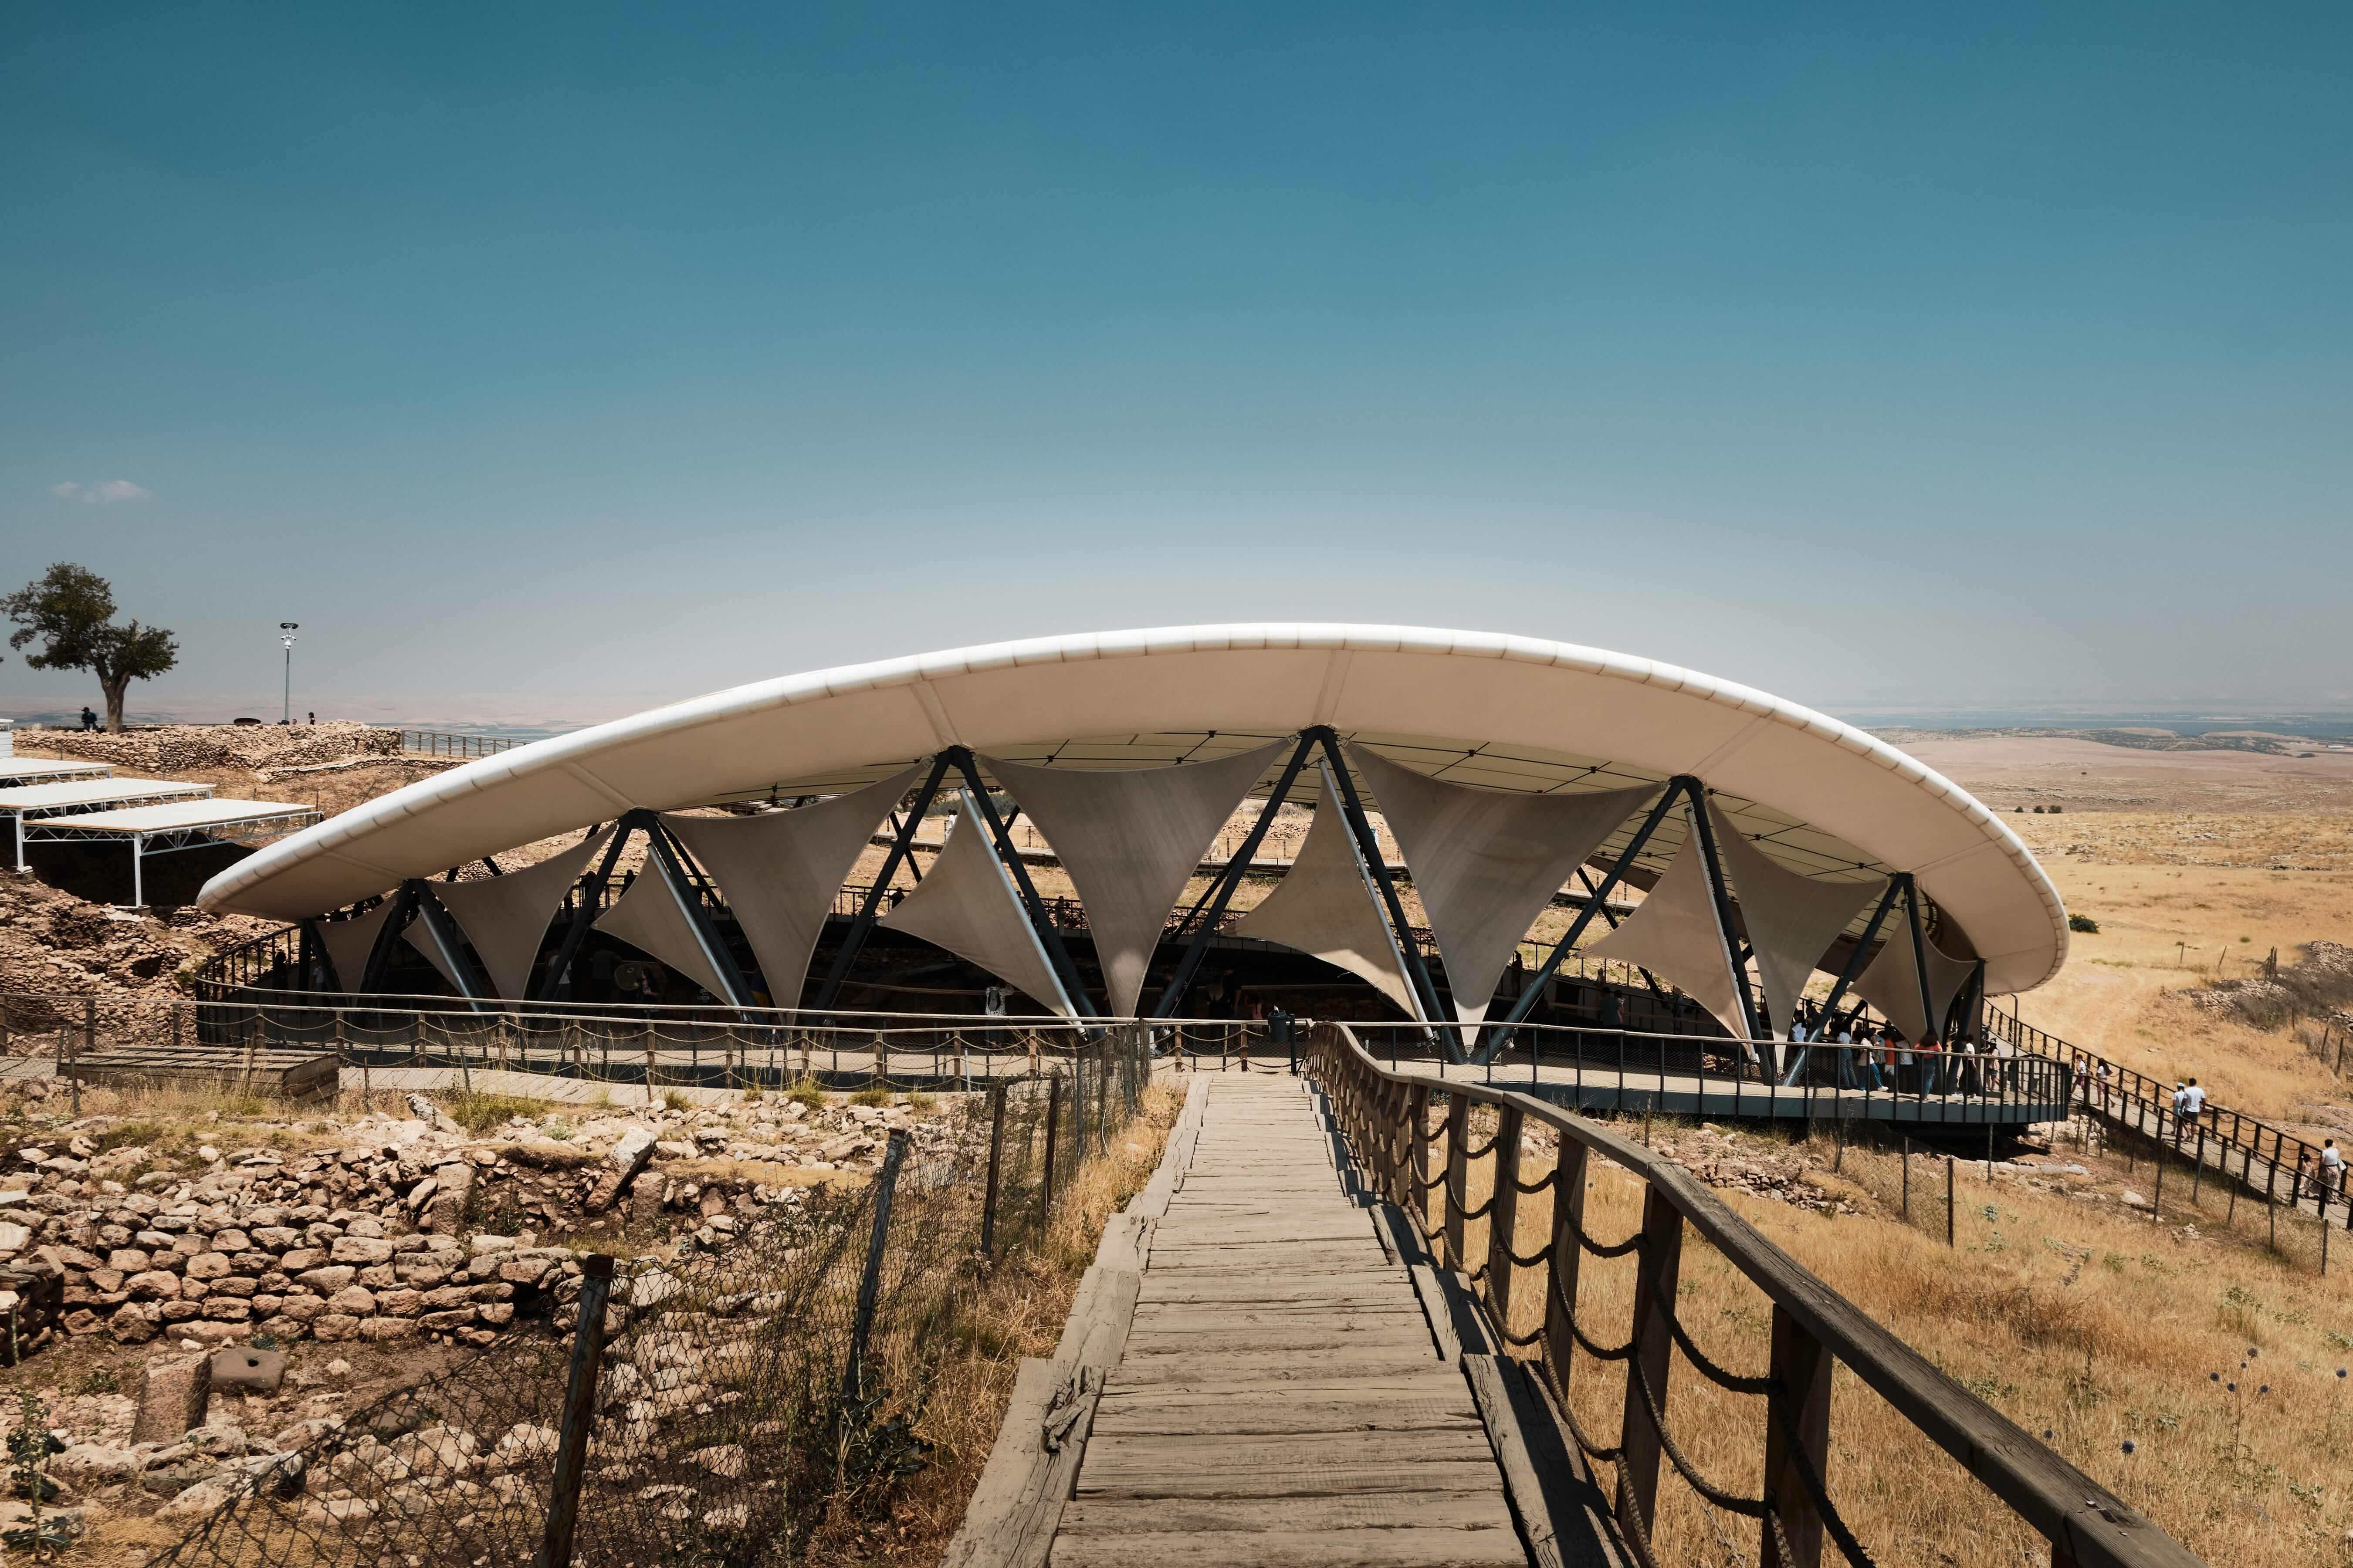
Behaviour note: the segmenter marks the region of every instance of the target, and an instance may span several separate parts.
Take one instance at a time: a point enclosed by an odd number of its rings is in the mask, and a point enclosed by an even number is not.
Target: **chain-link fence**
[[[715,1247],[622,1264],[607,1286],[590,1258],[556,1289],[564,1321],[549,1335],[512,1336],[466,1362],[360,1411],[303,1449],[249,1459],[216,1510],[157,1560],[158,1568],[305,1568],[311,1564],[451,1568],[570,1561],[603,1568],[800,1563],[824,1557],[829,1532],[849,1531],[887,1506],[894,1486],[926,1464],[923,1412],[935,1373],[974,1352],[967,1319],[992,1266],[1041,1239],[1069,1181],[1137,1112],[1149,1079],[1149,1036],[1135,1026],[1107,1031],[1039,1074],[966,1100],[951,1138],[918,1152],[898,1132],[877,1180],[856,1190],[820,1189],[799,1209],[773,1211]]]

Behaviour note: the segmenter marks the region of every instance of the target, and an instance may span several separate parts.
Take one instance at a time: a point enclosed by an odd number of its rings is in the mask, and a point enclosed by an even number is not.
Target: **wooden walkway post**
[[[1514,1241],[1524,1112],[1514,1105],[1501,1109],[1494,1149],[1493,1192],[1487,1252],[1487,1301],[1493,1322],[1506,1332],[1510,1331]]]
[[[1468,1147],[1470,1133],[1470,1097],[1457,1093],[1449,1096],[1447,1124],[1448,1142],[1443,1215],[1443,1258],[1448,1268],[1461,1270],[1465,1267],[1464,1211],[1467,1205]]]
[[[1767,1415],[1764,1495],[1778,1516],[1791,1555],[1784,1560],[1770,1519],[1761,1521],[1760,1568],[1820,1568],[1823,1529],[1821,1518],[1799,1469],[1801,1460],[1827,1485],[1833,1357],[1778,1302],[1772,1315],[1770,1371],[1778,1389],[1767,1397],[1784,1403],[1782,1411]]]
[[[1418,1083],[1409,1089],[1409,1122],[1411,1193],[1403,1206],[1413,1216],[1419,1231],[1425,1234],[1433,1228],[1430,1224],[1430,1133],[1429,1127],[1430,1092],[1426,1084]]]
[[[1545,1320],[1546,1361],[1551,1369],[1557,1396],[1566,1404],[1575,1344],[1572,1319],[1576,1305],[1582,1253],[1581,1236],[1585,1200],[1588,1152],[1583,1144],[1559,1139],[1554,1190],[1552,1234]]]
[[[1633,1352],[1629,1361],[1621,1432],[1620,1519],[1622,1529],[1648,1540],[1654,1518],[1662,1442],[1648,1405],[1654,1400],[1663,1415],[1673,1346],[1667,1314],[1673,1310],[1678,1286],[1683,1217],[1660,1187],[1651,1186],[1645,1198],[1642,1241],[1636,1253],[1639,1271],[1633,1310]]]

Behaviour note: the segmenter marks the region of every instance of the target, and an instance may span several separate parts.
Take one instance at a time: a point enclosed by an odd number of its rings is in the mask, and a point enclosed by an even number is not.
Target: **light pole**
[[[290,668],[291,653],[297,639],[290,634],[299,628],[299,623],[280,622],[281,640],[285,654],[284,709],[282,714],[282,724],[290,727]]]

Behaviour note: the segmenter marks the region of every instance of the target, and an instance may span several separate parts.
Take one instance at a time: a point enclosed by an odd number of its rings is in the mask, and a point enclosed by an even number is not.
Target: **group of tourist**
[[[1841,1088],[1926,1096],[1952,1094],[1986,1095],[2014,1087],[2014,1049],[2005,1043],[1963,1037],[1949,1044],[1933,1037],[1912,1043],[1890,1025],[1851,1019],[1839,1025],[1833,1037],[1816,1039],[1824,1026],[1810,1005],[1792,1031],[1792,1040],[1837,1047],[1837,1078]]]

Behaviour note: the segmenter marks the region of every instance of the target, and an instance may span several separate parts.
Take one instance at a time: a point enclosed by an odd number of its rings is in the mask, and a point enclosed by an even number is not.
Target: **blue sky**
[[[2348,13],[2339,6],[1616,7],[224,6],[15,7],[0,49],[0,587],[70,559],[111,576],[127,611],[180,632],[185,668],[133,695],[133,710],[274,711],[280,619],[302,621],[296,707],[407,720],[586,720],[793,668],[1038,632],[1251,617],[1409,621],[1553,636],[1676,660],[1828,707],[2073,703],[2353,705],[2342,605],[2353,575],[2348,376]],[[29,671],[0,665],[0,712],[79,704],[95,681]]]

